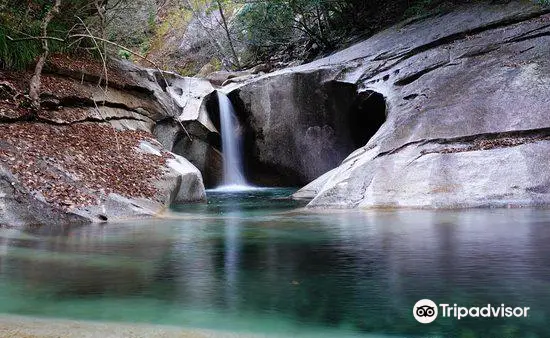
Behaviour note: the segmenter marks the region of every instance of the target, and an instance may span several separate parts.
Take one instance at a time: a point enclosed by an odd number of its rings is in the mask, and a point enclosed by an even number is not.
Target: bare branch
[[[105,96],[106,96],[108,89],[108,73],[107,68],[106,59],[101,50],[101,49],[98,44],[95,37],[93,37],[89,29],[84,22],[80,17],[76,16],[78,20],[79,20],[86,30],[92,39],[99,53],[103,63],[103,67],[105,76]]]
[[[234,58],[235,62],[236,65],[238,69],[241,69],[241,67],[239,59],[234,47],[233,40],[230,32],[225,14],[220,0],[216,0],[216,1],[218,8],[223,24],[222,26],[226,34],[230,48]]]
[[[185,132],[190,141],[194,141],[193,140],[186,128],[180,120],[176,118],[175,120],[178,122],[179,122],[180,125]]]
[[[6,35],[6,37],[9,41],[13,42],[17,42],[33,40],[53,40],[63,42],[65,42],[65,40],[57,37],[45,36],[35,37],[33,36],[25,38],[13,38],[10,36]]]
[[[164,75],[164,71],[155,63],[144,56],[136,52],[135,52],[128,48],[119,44],[103,38],[96,37],[90,34],[74,34],[69,36],[69,38],[75,38],[80,37],[89,38],[104,42],[115,46],[128,52],[133,55],[138,57],[146,61],[155,67],[160,73],[167,86],[169,86],[169,84],[167,80]]]

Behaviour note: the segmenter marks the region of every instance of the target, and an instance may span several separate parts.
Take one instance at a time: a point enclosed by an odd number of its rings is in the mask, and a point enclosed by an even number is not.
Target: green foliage
[[[163,13],[158,21],[158,5],[156,0],[119,0],[115,1],[99,0],[106,12],[103,20],[97,11],[94,0],[63,0],[61,11],[49,25],[48,35],[67,40],[63,42],[48,40],[51,52],[68,52],[75,49],[80,49],[97,56],[96,46],[90,38],[76,41],[67,38],[68,33],[88,33],[78,18],[82,19],[93,35],[105,38],[144,54],[150,53],[162,58],[169,58],[170,53],[159,53],[167,42],[181,39],[179,32],[184,32],[193,20],[199,17],[203,29],[210,40],[210,47],[217,48],[216,54],[227,68],[229,59],[236,59],[248,64],[253,64],[277,57],[308,59],[343,46],[354,38],[367,36],[408,16],[420,16],[430,14],[456,3],[467,3],[471,0],[253,0],[196,0],[174,1],[172,9]],[[53,0],[0,0],[0,67],[18,69],[26,68],[35,61],[42,51],[40,40],[31,38],[41,36],[40,23],[53,4]],[[237,46],[237,57],[228,52],[228,37],[217,30],[215,18],[220,6],[228,20],[231,39]],[[101,45],[109,49],[112,54],[125,59],[132,59],[130,53],[109,45]],[[192,64],[181,67],[186,61],[173,68],[183,68],[179,71],[189,76],[196,65]],[[214,53],[210,51],[197,65],[207,63]],[[550,0],[531,0],[543,6],[550,6]]]
[[[160,24],[155,27],[153,38],[161,39],[165,35],[172,29],[178,29],[185,30],[189,22],[192,18],[193,13],[189,10],[183,9],[179,9],[173,11],[168,14]]]
[[[30,40],[28,41],[12,42],[7,38],[13,33],[4,26],[0,26],[0,59],[3,67],[11,69],[23,69],[33,62],[40,53],[39,45],[34,41]]]
[[[74,38],[70,34],[88,34],[107,39],[125,46],[133,48],[142,53],[146,53],[150,48],[150,37],[156,29],[156,13],[157,9],[155,0],[119,0],[115,1],[101,0],[63,0],[59,14],[55,16],[48,26],[47,36],[63,40],[47,39],[50,53],[69,52],[79,50],[96,57],[100,55],[96,46],[122,58],[130,58],[127,52],[121,53],[116,47],[102,43],[95,43],[91,38]],[[11,0],[0,0],[0,66],[5,68],[20,69],[30,66],[42,52],[42,40],[35,38],[42,36],[41,25],[43,19],[53,5],[54,0],[35,0],[31,1]]]
[[[0,65],[5,68],[12,69],[22,69],[27,67],[33,63],[42,52],[42,40],[32,38],[42,36],[41,27],[41,21],[52,6],[54,2],[45,0],[39,1],[0,0]],[[48,36],[60,39],[66,39],[67,32],[74,26],[77,20],[75,16],[78,12],[77,9],[82,7],[84,0],[74,0],[66,3],[62,8],[63,13],[72,13],[72,15],[57,15],[50,23],[48,27]],[[68,51],[68,43],[49,39],[48,42],[50,53],[63,52]]]
[[[150,31],[154,31],[156,26],[156,12],[150,9],[149,10],[147,24],[148,22],[148,28]]]
[[[21,38],[27,38],[30,36],[35,36],[40,34],[40,22],[32,17],[32,14],[42,17],[47,8],[35,13],[30,13],[25,8],[10,1],[2,1],[3,5],[7,7],[0,14],[0,59],[4,68],[22,69],[32,63],[41,52],[40,41],[34,40],[21,40]]]
[[[440,3],[440,1],[432,0],[419,0],[414,3],[406,10],[405,15],[409,17],[414,16],[420,16],[430,12],[432,9]]]
[[[212,58],[210,62],[210,63],[213,67],[214,71],[220,71],[222,68],[222,62],[217,58]]]
[[[353,36],[370,34],[383,27],[400,19],[410,3],[416,3],[412,0],[397,0],[389,2],[384,0],[373,0],[369,1],[359,0],[270,0],[268,1],[256,1],[245,4],[237,17],[237,23],[242,26],[243,37],[251,47],[255,48],[260,55],[269,55],[274,51],[294,45],[311,46],[318,52],[332,50]]]
[[[175,71],[180,75],[185,77],[188,76],[192,76],[196,74],[196,70],[198,66],[196,61],[192,61],[183,66],[184,67],[180,67]]]
[[[353,38],[369,36],[378,31],[405,18],[410,17],[424,16],[451,9],[457,5],[462,5],[476,1],[474,0],[362,0],[256,0],[252,2],[246,2],[237,15],[236,22],[239,26],[242,39],[249,48],[244,54],[252,63],[269,59],[275,54],[282,55],[287,55],[301,50],[302,55],[297,57],[310,58],[346,45]],[[531,0],[543,5],[550,5],[550,0]]]
[[[251,45],[257,47],[271,47],[286,43],[294,36],[292,29],[294,22],[295,14],[288,4],[283,1],[261,2],[246,4],[239,13],[237,20],[243,27],[247,41]]]
[[[127,60],[130,60],[131,58],[131,53],[126,50],[122,49],[119,49],[117,54],[119,58]]]

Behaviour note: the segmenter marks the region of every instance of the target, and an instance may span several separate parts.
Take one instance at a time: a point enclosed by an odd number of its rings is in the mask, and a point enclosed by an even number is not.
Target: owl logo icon
[[[419,322],[423,324],[427,324],[433,322],[437,318],[438,312],[438,308],[436,304],[432,301],[428,299],[422,299],[415,304],[413,310],[413,315],[415,319]]]

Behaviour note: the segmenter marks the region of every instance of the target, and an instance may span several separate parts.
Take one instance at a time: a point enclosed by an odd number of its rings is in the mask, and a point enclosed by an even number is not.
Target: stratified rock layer
[[[184,158],[170,152],[174,144],[168,144],[166,148],[154,138],[153,129],[160,122],[173,121],[181,132],[186,126],[195,130],[208,129],[209,119],[192,114],[181,105],[177,84],[187,80],[169,73],[161,74],[157,71],[133,67],[134,72],[114,67],[108,68],[108,81],[104,81],[103,69],[91,60],[75,60],[54,55],[43,77],[41,98],[43,109],[34,114],[27,108],[24,95],[30,74],[2,72],[0,111],[0,225],[18,226],[32,224],[59,224],[115,221],[159,215],[173,202],[199,202],[205,200],[205,190],[201,173],[195,166]]]

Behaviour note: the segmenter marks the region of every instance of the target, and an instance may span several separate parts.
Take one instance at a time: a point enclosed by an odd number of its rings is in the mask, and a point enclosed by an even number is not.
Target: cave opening
[[[370,90],[359,92],[357,86],[353,84],[331,81],[320,85],[315,91],[307,90],[303,99],[292,101],[295,106],[271,105],[271,112],[250,111],[252,95],[241,95],[239,89],[228,94],[243,128],[244,149],[244,168],[246,176],[253,184],[264,186],[303,186],[337,166],[354,151],[366,145],[386,121],[387,109],[385,97],[381,93]],[[277,128],[266,124],[269,119],[257,118],[263,114],[286,117],[282,120],[270,120]],[[219,119],[216,108],[212,107],[214,124],[219,125]],[[270,153],[280,154],[280,158],[264,156]],[[285,114],[284,111],[294,111],[292,115]]]
[[[214,91],[213,93],[208,95],[205,99],[205,106],[208,113],[209,118],[216,128],[216,129],[220,130],[220,110],[218,96],[216,96]]]
[[[272,111],[251,111],[253,95],[241,94],[239,89],[231,92],[228,96],[232,103],[241,126],[240,131],[243,141],[243,167],[246,178],[253,184],[260,186],[303,186],[338,165],[354,151],[366,145],[386,121],[387,109],[385,97],[381,93],[370,90],[359,92],[357,85],[332,81],[322,84],[315,92],[307,91],[307,97],[293,101],[294,106],[272,105]],[[205,102],[212,122],[220,132],[220,111],[218,99],[213,95]],[[259,118],[264,115],[281,117],[281,120],[270,120],[277,128],[267,124],[270,119]],[[210,142],[222,152],[219,142],[220,137],[216,133],[217,139]],[[293,111],[293,114],[284,114],[285,111]],[[281,156],[265,156],[270,153]]]
[[[377,132],[386,120],[387,112],[386,100],[382,94],[372,91],[366,91],[357,94],[354,99],[349,111],[349,136],[354,148],[357,149],[366,145]]]

